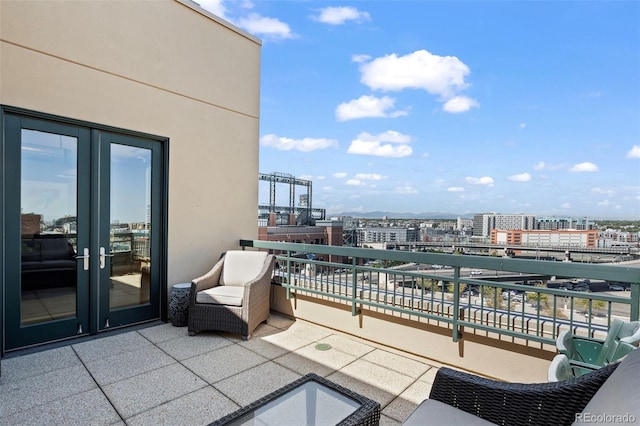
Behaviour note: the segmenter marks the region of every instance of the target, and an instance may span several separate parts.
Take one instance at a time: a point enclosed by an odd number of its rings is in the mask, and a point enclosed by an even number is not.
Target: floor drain
[[[325,351],[331,349],[331,345],[327,343],[318,343],[317,345],[316,343],[315,349],[321,351]]]

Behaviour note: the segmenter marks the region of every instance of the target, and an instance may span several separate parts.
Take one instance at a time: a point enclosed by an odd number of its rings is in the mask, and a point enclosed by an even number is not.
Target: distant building
[[[369,227],[367,228],[362,228],[358,230],[360,243],[364,244],[371,243],[400,242],[415,242],[419,241],[420,234],[420,230],[416,228],[386,227]]]
[[[571,229],[580,230],[589,230],[595,228],[595,223],[590,221],[586,218],[578,219],[554,217],[538,217],[536,220],[536,225],[535,229],[544,230],[567,230]]]
[[[339,220],[315,220],[315,226],[299,225],[295,225],[295,218],[292,217],[293,220],[287,225],[267,226],[266,221],[259,221],[258,236],[258,240],[279,242],[339,246],[343,246],[343,223]],[[338,262],[342,262],[334,256],[329,256],[325,259],[318,259]]]
[[[592,230],[511,230],[491,229],[491,244],[509,245],[518,246],[553,247],[567,247],[596,248],[598,235],[597,231]]]
[[[473,223],[473,235],[481,237],[490,237],[492,229],[511,230],[531,230],[535,229],[535,217],[530,215],[516,214],[486,214],[479,214],[474,216]]]
[[[458,216],[456,223],[456,229],[461,231],[465,231],[473,228],[474,220],[472,219],[463,219],[459,217]]]

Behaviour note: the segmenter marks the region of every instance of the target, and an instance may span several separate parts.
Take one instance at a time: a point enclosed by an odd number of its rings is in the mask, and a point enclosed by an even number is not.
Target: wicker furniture
[[[269,304],[270,286],[274,263],[274,256],[265,252],[236,250],[227,252],[206,275],[192,280],[189,296],[188,331],[190,337],[200,331],[209,330],[224,331],[241,335],[243,340],[247,340],[254,329],[261,323],[267,320],[269,316]]]
[[[251,425],[255,424],[281,426],[316,425],[321,426],[329,425],[352,426],[374,426],[379,425],[380,415],[380,404],[376,402],[328,380],[312,373],[307,375],[260,399],[210,424],[210,426],[235,425]]]
[[[587,422],[608,423],[635,422],[640,421],[640,387],[637,382],[640,375],[640,351],[634,350],[619,363],[610,364],[585,375],[554,383],[522,384],[499,382],[446,368],[440,368],[435,378],[429,398],[421,403],[405,421],[404,426],[423,426],[433,424],[465,424],[478,425],[482,424],[527,425],[577,425]]]

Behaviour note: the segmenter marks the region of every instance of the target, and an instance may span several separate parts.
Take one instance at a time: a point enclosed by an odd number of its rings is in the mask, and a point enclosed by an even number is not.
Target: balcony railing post
[[[459,297],[460,291],[459,287],[460,271],[460,267],[454,267],[453,282],[453,312],[452,333],[453,341],[457,342],[459,338]]]
[[[357,273],[356,271],[357,259],[354,255],[352,258],[352,267],[351,271],[352,281],[352,316],[355,316],[359,314],[359,310],[357,306]]]
[[[291,292],[290,288],[291,282],[291,260],[290,253],[291,255],[291,250],[287,249],[287,284],[285,288],[286,295],[286,299],[289,300],[291,299]]]
[[[635,321],[639,320],[640,310],[640,283],[632,283],[630,289],[631,291],[630,318],[631,321]]]

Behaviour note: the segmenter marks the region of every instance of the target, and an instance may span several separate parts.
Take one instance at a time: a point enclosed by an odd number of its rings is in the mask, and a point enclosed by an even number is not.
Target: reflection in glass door
[[[111,261],[110,266],[110,283],[109,304],[110,310],[150,303],[151,245],[151,150],[143,148],[112,143],[111,148],[110,226],[109,239]]]
[[[21,265],[20,320],[22,325],[26,325],[76,317],[78,248],[77,239],[77,187],[78,139],[74,137],[26,129],[21,130],[21,200],[20,204],[21,234]],[[87,258],[80,254],[82,268]]]

